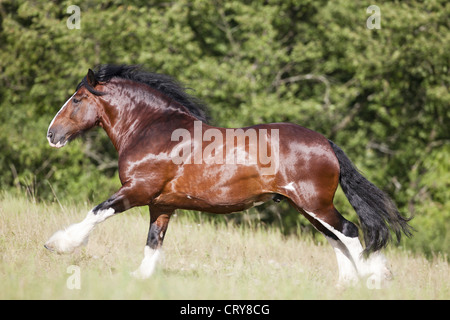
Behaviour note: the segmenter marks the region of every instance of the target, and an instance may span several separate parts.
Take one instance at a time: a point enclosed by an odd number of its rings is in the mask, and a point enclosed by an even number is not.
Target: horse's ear
[[[98,83],[98,81],[96,80],[94,72],[90,69],[89,69],[86,77],[88,85],[89,84],[93,89]]]

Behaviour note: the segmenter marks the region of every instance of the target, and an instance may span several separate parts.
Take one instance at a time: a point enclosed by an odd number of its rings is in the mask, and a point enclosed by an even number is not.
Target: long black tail
[[[408,237],[412,235],[412,229],[407,222],[412,218],[405,218],[400,215],[396,206],[390,198],[382,191],[364,177],[361,174],[355,167],[343,151],[335,144],[329,140],[329,142],[333,149],[338,159],[340,167],[340,184],[344,193],[355,210],[360,219],[366,246],[364,253],[369,254],[386,246],[391,239],[391,230],[395,233],[398,241],[400,241],[402,231]]]

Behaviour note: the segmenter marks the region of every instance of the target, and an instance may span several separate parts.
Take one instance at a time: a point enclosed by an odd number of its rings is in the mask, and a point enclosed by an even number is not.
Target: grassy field
[[[450,269],[446,259],[438,257],[430,261],[421,256],[413,255],[395,248],[386,251],[395,279],[387,289],[371,290],[363,286],[341,289],[335,287],[338,275],[334,252],[329,245],[322,246],[296,236],[284,237],[277,228],[244,227],[233,224],[202,222],[179,213],[171,219],[164,246],[164,259],[151,279],[136,280],[130,274],[141,262],[148,229],[148,216],[143,209],[134,209],[107,220],[95,229],[87,246],[70,255],[60,255],[49,252],[43,246],[48,237],[56,230],[83,219],[91,206],[85,205],[61,206],[57,204],[36,204],[25,199],[2,195],[0,199],[0,299],[450,299]]]

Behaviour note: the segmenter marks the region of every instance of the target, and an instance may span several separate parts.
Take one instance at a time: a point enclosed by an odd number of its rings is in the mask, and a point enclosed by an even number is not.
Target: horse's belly
[[[274,198],[275,194],[267,193],[268,194],[251,195],[247,195],[243,191],[240,196],[230,197],[216,197],[204,194],[200,195],[187,192],[177,193],[162,194],[154,200],[154,204],[168,206],[182,209],[203,211],[213,213],[223,213],[223,214],[242,211],[255,206],[260,205]]]

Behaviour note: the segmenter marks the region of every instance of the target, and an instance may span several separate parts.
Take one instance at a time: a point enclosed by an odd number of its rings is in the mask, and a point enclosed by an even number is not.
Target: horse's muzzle
[[[47,139],[51,147],[60,148],[64,146],[67,143],[68,139],[66,139],[65,135],[61,136],[58,136],[58,135],[54,133],[54,131],[49,130],[47,134]]]

